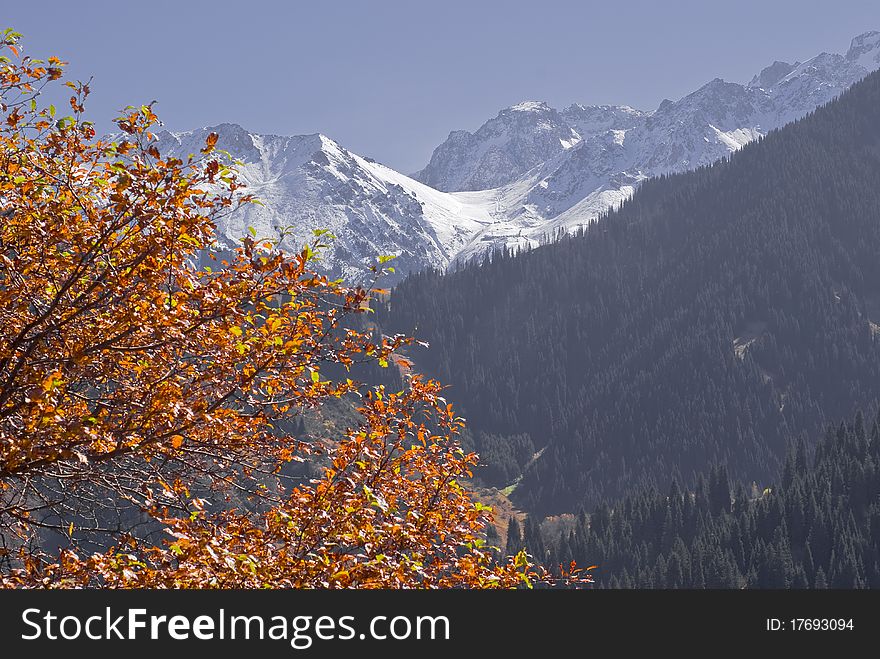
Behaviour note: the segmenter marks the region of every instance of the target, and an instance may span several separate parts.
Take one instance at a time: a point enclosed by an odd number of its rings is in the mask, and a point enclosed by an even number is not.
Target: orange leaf
[[[218,139],[218,134],[213,132],[207,136],[206,141],[206,145],[202,152],[207,154],[214,150],[216,144]]]

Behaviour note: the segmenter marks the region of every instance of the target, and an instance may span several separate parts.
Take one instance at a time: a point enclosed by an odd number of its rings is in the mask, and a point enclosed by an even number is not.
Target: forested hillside
[[[595,576],[599,586],[634,588],[880,588],[880,430],[876,421],[868,428],[860,413],[853,423],[830,430],[811,458],[802,442],[790,453],[778,484],[755,497],[741,486],[732,491],[725,468],[713,467],[706,478],[700,478],[695,492],[683,492],[674,480],[666,495],[648,490],[619,502],[601,503],[590,516],[580,514],[573,528],[561,537],[543,540],[533,532],[526,534],[526,547],[553,562],[592,561],[601,565]]]
[[[379,318],[385,330],[411,332],[432,345],[412,353],[419,368],[450,384],[449,397],[462,410],[475,437],[490,437],[495,465],[483,475],[499,487],[514,482],[512,464],[525,471],[512,495],[516,504],[538,514],[576,510],[645,485],[665,486],[674,477],[687,489],[710,464],[727,464],[730,479],[765,483],[777,478],[788,444],[803,435],[810,442],[825,425],[875,405],[880,396],[880,235],[880,77],[875,73],[823,108],[715,165],[646,182],[632,200],[579,235],[521,254],[497,253],[491,261],[446,275],[433,272],[412,276],[398,286]],[[533,448],[537,459],[524,458],[522,447]]]

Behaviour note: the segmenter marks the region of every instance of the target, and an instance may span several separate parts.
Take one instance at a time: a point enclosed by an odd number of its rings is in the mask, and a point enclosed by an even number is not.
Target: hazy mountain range
[[[541,514],[559,514],[654,487],[665,493],[673,477],[690,489],[714,465],[724,465],[736,482],[767,484],[777,478],[791,445],[804,440],[810,447],[826,426],[863,412],[874,417],[880,399],[880,70],[819,109],[710,166],[644,181],[632,198],[602,219],[598,227],[519,254],[499,254],[486,264],[469,264],[450,273],[422,272],[396,285],[387,304],[377,306],[376,321],[386,333],[414,334],[430,346],[409,353],[421,371],[449,385],[448,396],[467,421],[473,447],[484,462],[483,481],[506,490],[519,508]],[[855,480],[847,471],[835,477],[841,485]],[[874,483],[880,489],[880,471],[873,470]],[[653,519],[658,534],[664,517]]]
[[[880,32],[867,32],[855,38],[846,54],[823,53],[803,62],[773,62],[744,85],[715,79],[679,100],[664,100],[654,111],[626,107],[573,105],[560,111],[538,101],[526,101],[505,109],[472,133],[456,129],[436,148],[427,166],[410,177],[352,152],[322,134],[285,137],[252,133],[233,123],[181,133],[162,132],[160,149],[178,156],[197,151],[209,131],[219,132],[218,145],[242,161],[241,176],[263,203],[232,214],[219,228],[221,236],[232,245],[252,227],[263,237],[276,237],[281,227],[293,227],[283,244],[293,249],[309,239],[314,228],[329,229],[336,237],[323,259],[327,270],[357,279],[365,264],[380,254],[398,254],[393,283],[407,273],[428,267],[441,268],[503,246],[521,249],[586,224],[630,196],[643,179],[709,164],[829,101],[880,64]]]

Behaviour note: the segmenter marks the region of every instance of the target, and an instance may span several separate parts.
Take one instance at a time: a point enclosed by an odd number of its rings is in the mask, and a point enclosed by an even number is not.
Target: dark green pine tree
[[[510,516],[508,523],[505,546],[505,555],[510,556],[514,555],[524,548],[520,524],[515,516]]]
[[[809,582],[803,567],[799,565],[796,569],[790,586],[791,589],[796,589],[801,590],[809,588]]]
[[[716,515],[729,512],[731,504],[730,495],[730,488],[726,466],[721,466],[710,471],[709,486],[709,506],[711,514]]]
[[[875,457],[872,441],[857,420],[837,427],[817,447],[812,461],[799,448],[790,452],[784,476],[788,486],[770,487],[752,499],[740,487],[731,510],[723,468],[713,466],[707,476],[697,476],[698,490],[693,494],[680,491],[676,482],[665,497],[651,487],[619,501],[600,502],[592,516],[579,515],[572,525],[572,531],[555,536],[552,555],[570,557],[582,564],[599,564],[596,576],[600,587],[629,583],[638,588],[847,588],[880,587],[880,461]],[[536,535],[541,526],[532,515],[527,520],[527,547],[542,551]]]
[[[540,524],[534,517],[530,515],[525,520],[523,536],[524,544],[526,551],[538,562],[546,565],[549,563],[548,558],[548,553],[542,535]]]
[[[817,570],[813,586],[813,588],[818,589],[827,589],[828,585],[825,573],[821,565]]]

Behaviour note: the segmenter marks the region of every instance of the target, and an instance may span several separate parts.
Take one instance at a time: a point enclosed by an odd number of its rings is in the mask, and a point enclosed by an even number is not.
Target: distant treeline
[[[507,536],[508,553],[522,546],[549,565],[566,564],[575,559],[580,565],[598,564],[594,574],[599,587],[635,588],[880,588],[880,428],[876,419],[868,429],[860,413],[852,423],[830,430],[811,458],[803,442],[789,452],[779,484],[754,497],[739,484],[732,490],[725,467],[712,467],[706,476],[699,476],[695,492],[684,492],[674,480],[666,495],[650,489],[615,502],[600,503],[590,515],[579,513],[574,524],[555,538],[544,537],[539,524],[527,519],[521,540],[518,525]]]

